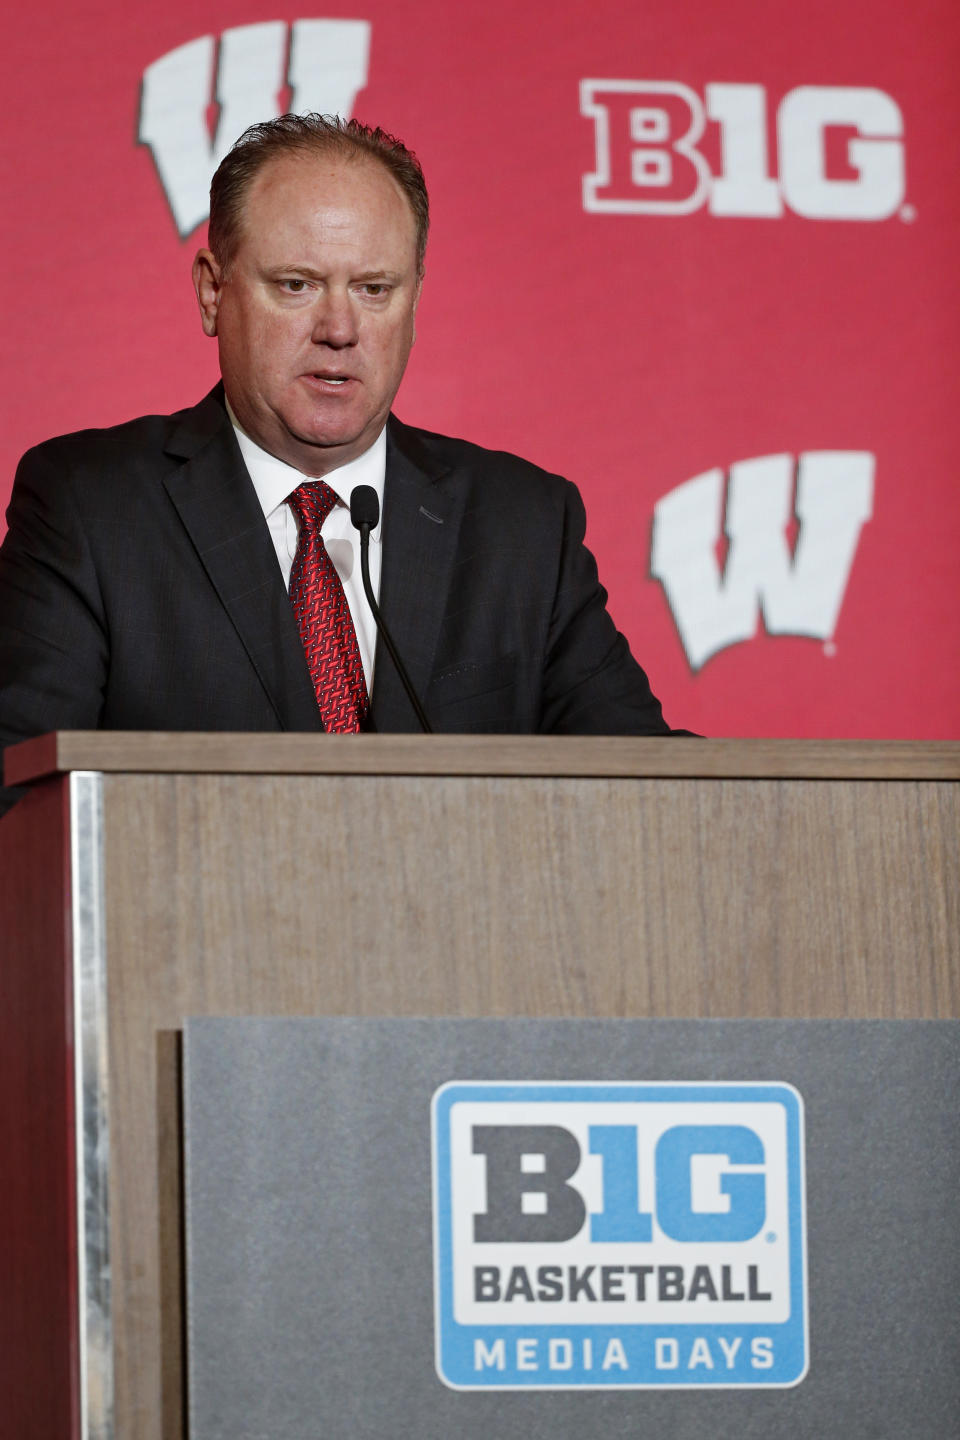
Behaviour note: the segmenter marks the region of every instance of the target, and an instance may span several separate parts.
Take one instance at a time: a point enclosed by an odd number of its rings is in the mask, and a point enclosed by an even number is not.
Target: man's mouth
[[[339,372],[308,372],[304,377],[307,381],[316,386],[321,393],[325,391],[329,394],[336,390],[347,388],[351,383],[355,383],[355,377]]]

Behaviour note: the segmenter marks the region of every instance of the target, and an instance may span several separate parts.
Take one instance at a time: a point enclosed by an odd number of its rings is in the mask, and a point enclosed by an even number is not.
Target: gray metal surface
[[[960,1082],[960,1025],[953,1022],[342,1020],[200,1020],[188,1022],[185,1040],[185,1091],[190,1440],[490,1440],[676,1440],[841,1437],[845,1440],[945,1440],[960,1433],[960,1153],[956,1119]],[[438,1087],[453,1080],[780,1082],[797,1087],[805,1104],[810,1363],[805,1380],[786,1390],[457,1392],[440,1383],[434,1365],[430,1101]]]
[[[98,773],[76,771],[70,775],[70,817],[75,1086],[77,1153],[77,1251],[78,1255],[80,1415],[82,1440],[113,1440],[113,1340],[111,1306],[109,1203],[109,1108],[106,967],[104,923],[102,776]]]

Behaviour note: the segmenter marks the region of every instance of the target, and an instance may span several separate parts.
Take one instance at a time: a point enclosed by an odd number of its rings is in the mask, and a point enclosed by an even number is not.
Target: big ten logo
[[[691,669],[696,671],[721,649],[754,638],[762,616],[767,634],[800,636],[823,641],[829,655],[834,653],[833,639],[864,524],[872,517],[876,457],[869,451],[809,451],[796,459],[788,454],[762,456],[734,463],[727,474],[718,467],[682,483],[656,502],[652,524],[650,574],[661,583]]]
[[[226,29],[218,38],[207,34],[185,43],[147,66],[143,76],[137,139],[150,149],[181,240],[207,218],[210,180],[221,160],[245,128],[288,111],[303,113],[311,111],[350,117],[357,94],[367,83],[371,27],[365,20],[300,19],[289,25],[283,21],[270,21]]]
[[[583,1192],[570,1182],[581,1166],[583,1152],[574,1132],[560,1125],[475,1125],[472,1130],[473,1152],[484,1157],[486,1168],[486,1209],[474,1217],[474,1238],[479,1244],[557,1242],[572,1240],[588,1223],[591,1242],[652,1243],[654,1219],[663,1235],[680,1242],[751,1240],[762,1229],[766,1216],[765,1146],[756,1131],[742,1124],[673,1125],[661,1132],[653,1151],[650,1209],[639,1202],[639,1127],[635,1124],[590,1124],[586,1132],[589,1153],[600,1158],[600,1209],[589,1214]],[[720,1157],[715,1200],[725,1196],[725,1209],[714,1208],[708,1196],[702,1208],[695,1208],[696,1166],[708,1157]]]
[[[445,1086],[434,1100],[439,1325],[456,1374],[457,1352],[477,1383],[509,1382],[559,1384],[795,1383],[805,1369],[802,1102],[792,1087],[780,1085],[458,1085]]]
[[[709,83],[703,99],[689,86],[676,81],[588,80],[581,81],[581,113],[593,122],[596,153],[595,171],[583,178],[583,204],[587,212],[646,215],[682,215],[706,206],[714,216],[776,218],[788,210],[812,220],[880,221],[900,212],[902,219],[913,220],[913,208],[905,204],[904,124],[900,108],[891,96],[873,87],[799,86],[784,96],[777,107],[775,127],[771,127],[767,90],[760,84]],[[769,135],[775,133],[776,172],[772,174]]]

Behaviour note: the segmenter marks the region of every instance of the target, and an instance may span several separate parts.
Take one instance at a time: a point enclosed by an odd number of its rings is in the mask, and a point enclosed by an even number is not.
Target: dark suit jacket
[[[0,561],[0,743],[4,745],[53,729],[322,730],[314,693],[269,533],[217,388],[193,409],[54,439],[27,453],[18,469]],[[380,604],[435,730],[451,732],[668,733],[658,702],[607,613],[593,558],[583,545],[585,515],[576,487],[515,457],[389,422]],[[418,725],[389,657],[377,648],[371,728],[412,732]]]

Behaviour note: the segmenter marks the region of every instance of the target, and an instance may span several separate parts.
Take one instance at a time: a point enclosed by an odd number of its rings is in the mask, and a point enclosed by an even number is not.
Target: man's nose
[[[350,295],[345,291],[328,290],[319,298],[312,336],[314,343],[325,344],[337,348],[349,347],[357,343],[359,336],[357,318]]]

